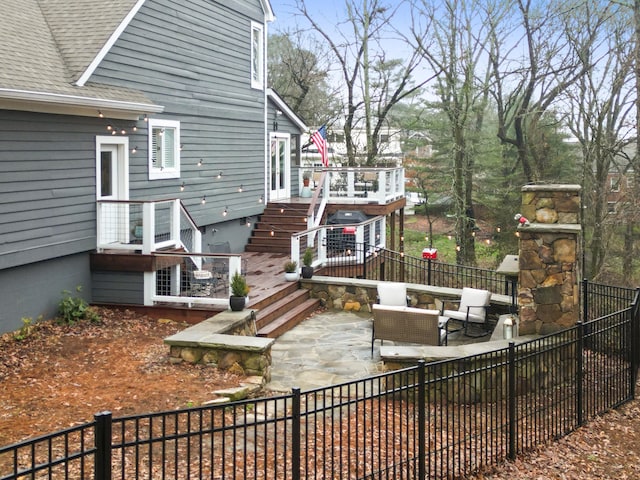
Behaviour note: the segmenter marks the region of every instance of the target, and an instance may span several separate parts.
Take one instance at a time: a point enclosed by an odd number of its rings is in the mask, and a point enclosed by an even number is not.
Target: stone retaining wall
[[[264,384],[270,380],[272,339],[256,337],[254,321],[255,315],[254,310],[244,310],[240,312],[225,311],[165,339],[164,343],[170,346],[170,362],[175,363],[186,362],[196,364],[204,364],[244,376],[261,376]]]

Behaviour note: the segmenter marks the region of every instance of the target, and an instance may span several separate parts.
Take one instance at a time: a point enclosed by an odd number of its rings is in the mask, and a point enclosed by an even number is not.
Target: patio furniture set
[[[378,296],[377,303],[372,305],[373,317],[373,322],[371,348],[372,356],[375,340],[401,342],[429,345],[448,345],[448,335],[457,332],[462,332],[465,336],[476,337],[482,337],[488,334],[487,323],[487,309],[490,305],[491,293],[486,290],[464,287],[462,291],[457,310],[445,309],[443,304],[441,310],[434,310],[410,307],[405,283],[389,282],[382,282],[377,286]]]

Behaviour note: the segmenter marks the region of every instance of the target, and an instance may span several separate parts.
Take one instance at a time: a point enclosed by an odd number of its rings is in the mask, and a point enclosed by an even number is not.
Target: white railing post
[[[361,224],[356,227],[355,243],[356,249],[356,257],[358,262],[362,262],[366,256],[366,252],[364,250],[364,244],[365,244],[364,240],[365,224]],[[363,249],[359,250],[356,245],[363,245]]]
[[[154,246],[155,244],[155,203],[151,202],[145,202],[143,205],[143,232],[142,253],[147,255],[151,253],[152,250],[155,250]]]
[[[349,169],[347,172],[347,197],[351,198],[356,196],[355,195],[355,173],[353,169]]]
[[[176,248],[181,246],[180,229],[180,220],[181,216],[180,205],[180,199],[176,199],[172,201],[171,207],[170,228],[170,239],[174,244]],[[200,250],[190,250],[197,252]]]
[[[96,230],[97,236],[96,243],[100,252],[103,249],[99,246],[103,244],[104,227],[103,216],[103,203],[98,201],[97,204],[97,209],[96,214],[97,212],[96,223],[97,221]]]
[[[386,199],[387,187],[387,178],[385,170],[380,170],[378,173],[378,180],[379,184],[378,191],[378,203],[385,203]]]
[[[320,265],[324,265],[327,260],[327,229],[323,228],[319,230],[318,247],[318,260]]]

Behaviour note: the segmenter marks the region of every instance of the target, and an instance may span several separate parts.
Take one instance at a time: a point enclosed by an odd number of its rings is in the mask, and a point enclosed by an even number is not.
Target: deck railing
[[[634,299],[631,305],[554,334],[482,354],[410,367],[342,384],[304,391],[293,389],[292,394],[114,419],[109,412],[96,414],[94,421],[65,430],[0,448],[0,479],[31,478],[73,479],[207,479],[230,478],[256,479],[397,478],[462,478],[562,437],[599,415],[632,399],[638,372],[640,321],[638,292],[627,291]],[[591,300],[607,303],[606,293],[600,291]]]
[[[146,254],[159,250],[169,248],[178,249],[182,248],[189,252],[201,252],[201,233],[186,209],[179,199],[156,201],[126,201],[98,200],[97,205],[97,251],[116,250],[139,251]]]
[[[386,243],[386,220],[384,216],[378,216],[361,223],[355,224],[322,225],[291,235],[291,259],[302,266],[302,258],[306,249],[310,247],[313,251],[313,267],[321,267],[347,264],[352,265],[361,264],[382,245]],[[364,249],[362,245],[368,245]]]

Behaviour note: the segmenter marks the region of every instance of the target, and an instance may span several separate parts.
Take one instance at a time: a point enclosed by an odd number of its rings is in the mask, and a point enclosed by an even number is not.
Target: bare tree
[[[418,91],[431,79],[427,78],[415,80],[416,69],[419,65],[420,58],[415,52],[409,51],[406,59],[387,59],[382,42],[394,35],[393,18],[404,2],[397,3],[393,8],[384,4],[382,0],[362,0],[359,4],[354,0],[345,0],[347,18],[333,28],[320,23],[316,14],[310,11],[306,0],[298,0],[297,7],[300,13],[323,40],[337,65],[341,80],[343,103],[343,122],[348,163],[352,165],[356,164],[359,154],[364,153],[366,165],[374,165],[380,149],[380,133],[387,124],[387,118],[392,108],[404,99]],[[364,125],[367,143],[366,152],[358,152],[353,137],[353,130]]]
[[[581,52],[582,61],[589,67],[575,85],[567,91],[568,109],[568,125],[580,145],[583,161],[583,202],[590,207],[585,209],[583,217],[584,233],[588,240],[587,256],[584,274],[587,278],[596,279],[604,273],[604,265],[612,250],[610,241],[617,226],[630,216],[626,196],[616,192],[618,212],[610,210],[608,202],[611,191],[610,178],[623,178],[629,173],[630,161],[627,148],[631,140],[630,133],[634,103],[632,86],[633,50],[632,32],[630,19],[621,8],[610,5],[609,19],[600,26],[591,11],[603,8],[602,4],[594,0],[585,2],[579,7],[583,11],[581,27],[566,34]],[[621,185],[621,192],[627,194],[625,186]]]
[[[328,84],[329,66],[327,59],[317,55],[318,45],[311,39],[304,37],[299,33],[289,31],[269,36],[268,84],[284,99],[294,112],[310,124],[320,124],[328,118],[334,118],[340,108],[339,102],[334,101],[336,91]]]
[[[580,50],[575,47],[590,48],[589,42],[595,39],[585,38],[586,44],[575,45],[565,34],[573,29],[580,29],[581,17],[577,15],[577,9],[568,2],[538,2],[534,0],[508,0],[504,3],[510,10],[505,19],[512,23],[512,35],[521,35],[506,51],[503,38],[491,34],[492,41],[490,59],[493,70],[493,90],[499,118],[498,137],[500,141],[516,149],[518,162],[527,182],[536,182],[545,179],[551,157],[544,135],[544,119],[566,90],[577,82],[591,66],[583,61]],[[601,12],[594,10],[598,24],[602,22]],[[494,31],[501,26],[488,18]]]
[[[456,221],[457,262],[465,264],[475,264],[475,244],[473,233],[475,226],[473,207],[473,190],[475,149],[483,123],[489,95],[489,69],[481,69],[481,61],[484,56],[489,32],[477,20],[485,15],[484,3],[473,0],[419,0],[414,3],[412,35],[418,51],[434,71],[439,73],[436,79],[436,94],[439,108],[445,113],[448,125],[450,151],[453,167],[453,194],[455,203]],[[426,19],[426,24],[421,23]]]

